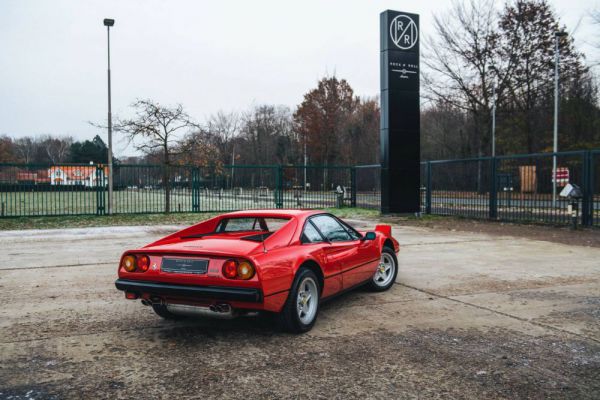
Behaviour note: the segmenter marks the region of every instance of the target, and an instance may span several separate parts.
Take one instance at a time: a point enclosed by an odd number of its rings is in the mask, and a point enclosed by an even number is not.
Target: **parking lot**
[[[114,287],[118,259],[123,250],[147,243],[172,231],[177,227],[129,227],[68,229],[56,231],[0,232],[3,263],[0,267],[0,398],[24,399],[51,398],[306,398],[600,398],[600,249],[497,235],[394,225],[394,236],[401,242],[397,283],[389,292],[374,294],[359,289],[323,305],[316,327],[306,335],[287,335],[274,329],[269,318],[248,317],[230,321],[212,320],[164,321],[138,302],[128,301]],[[353,221],[358,228],[372,228],[375,222]]]

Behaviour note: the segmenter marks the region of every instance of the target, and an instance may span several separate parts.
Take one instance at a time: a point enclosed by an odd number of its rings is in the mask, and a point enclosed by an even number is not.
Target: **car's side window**
[[[304,228],[301,238],[302,243],[316,243],[324,241],[322,237],[319,233],[315,228],[310,221],[307,221]]]
[[[346,229],[350,235],[353,241],[354,240],[358,240],[362,238],[362,235],[359,233],[352,227],[346,223],[342,221],[340,221],[342,224]]]
[[[337,220],[330,216],[326,215],[319,215],[311,218],[311,220],[326,239],[333,242],[340,241],[347,241],[352,240],[348,232]]]

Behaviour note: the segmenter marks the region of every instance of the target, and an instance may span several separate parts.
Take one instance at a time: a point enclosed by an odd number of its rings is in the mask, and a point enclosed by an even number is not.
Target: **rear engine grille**
[[[163,258],[161,268],[163,272],[171,273],[190,274],[206,274],[208,269],[208,260],[202,259],[173,258]]]

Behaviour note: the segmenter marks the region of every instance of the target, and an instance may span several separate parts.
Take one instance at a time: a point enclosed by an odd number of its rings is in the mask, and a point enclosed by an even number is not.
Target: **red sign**
[[[565,167],[561,167],[556,169],[556,181],[557,185],[562,186],[563,186],[569,183],[570,177],[569,169]]]

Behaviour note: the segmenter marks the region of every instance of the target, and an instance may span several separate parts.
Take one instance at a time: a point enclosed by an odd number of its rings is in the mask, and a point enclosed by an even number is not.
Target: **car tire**
[[[380,262],[375,273],[369,282],[368,287],[371,291],[380,292],[388,290],[394,283],[396,279],[398,271],[398,263],[396,255],[393,249],[387,246],[384,246],[381,255]]]
[[[297,273],[286,301],[281,312],[277,316],[278,322],[281,328],[285,331],[293,333],[303,333],[311,330],[315,323],[319,312],[321,290],[318,278],[314,272],[307,268],[301,268]]]
[[[171,312],[167,309],[166,305],[162,304],[152,304],[152,307],[155,313],[164,319],[169,320],[179,320],[184,319],[187,317],[181,315],[175,314]]]

